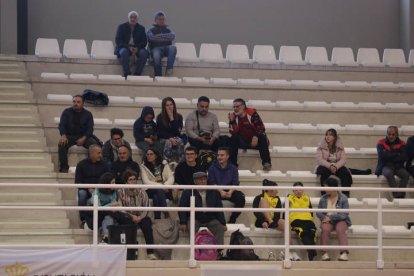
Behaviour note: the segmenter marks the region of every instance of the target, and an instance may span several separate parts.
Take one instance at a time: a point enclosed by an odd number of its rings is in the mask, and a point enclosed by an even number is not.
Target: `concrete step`
[[[21,90],[15,90],[17,91],[9,90],[0,90],[0,100],[5,102],[15,100],[32,100],[33,98],[33,94],[31,91]]]
[[[36,107],[32,105],[26,105],[20,104],[22,105],[14,104],[1,104],[0,107],[0,115],[3,116],[13,116],[24,115],[26,116],[30,114],[31,115],[36,118],[39,118],[37,114],[38,112],[37,107]],[[0,90],[0,98],[1,96],[2,92]]]
[[[8,192],[2,189],[1,188],[2,192],[0,195],[0,201],[4,203],[5,202],[9,204],[10,203],[17,203],[22,202],[26,203],[27,202],[32,202],[35,198],[37,201],[44,202],[55,201],[61,199],[62,195],[60,191],[59,190],[51,192],[44,192],[38,191],[35,189],[29,189],[28,188],[26,192],[18,191],[20,190],[13,191],[9,188]]]
[[[38,173],[34,172],[29,173],[25,174],[17,173],[19,174],[13,173],[15,174],[8,173],[4,173],[0,174],[0,181],[6,181],[14,183],[17,182],[17,183],[26,182],[36,182],[41,181],[39,182],[49,181],[53,182],[56,181],[56,173],[49,172],[42,172]]]
[[[33,153],[27,152],[29,153],[21,152],[16,152],[14,153],[3,153],[0,157],[0,166],[3,165],[18,165],[22,164],[27,165],[44,165],[51,164],[51,159],[49,154],[47,153]]]
[[[14,198],[3,198],[2,203],[1,201],[0,206],[18,206],[22,205],[27,206],[57,206],[64,205],[64,204],[63,200],[58,199],[49,197],[44,199],[39,198],[41,199],[31,197],[27,198],[23,197],[16,197],[16,199]]]
[[[0,217],[2,220],[5,219],[15,218],[24,219],[33,219],[35,218],[40,220],[55,219],[63,219],[67,217],[67,215],[66,211],[60,210],[41,210],[43,211],[35,210],[12,210],[14,211],[6,210],[1,210],[0,208]]]
[[[0,140],[0,152],[4,153],[9,152],[23,152],[42,153],[47,152],[47,149],[45,143],[46,142],[44,138],[23,138],[19,139],[7,138],[3,138],[1,139]]]
[[[30,90],[31,86],[29,83],[14,83],[10,82],[0,81],[0,91],[19,90]]]
[[[0,174],[5,173],[12,173],[10,174],[18,173],[22,174],[34,172],[52,172],[54,168],[53,164],[49,162],[48,163],[40,164],[26,164],[18,161],[16,162],[11,162],[3,164],[0,161]]]
[[[3,219],[1,224],[0,227],[0,231],[7,231],[10,229],[18,230],[19,229],[65,229],[69,228],[69,220],[67,219],[58,219],[46,220],[24,219],[25,220],[19,219]]]
[[[75,243],[74,239],[70,236],[64,237],[59,236],[57,237],[47,235],[43,236],[36,236],[28,235],[27,237],[23,236],[13,237],[15,236],[6,236],[8,235],[2,236],[0,234],[0,244],[3,245],[7,245],[22,244],[26,245],[35,244],[68,244],[75,244]]]
[[[45,137],[43,129],[35,128],[29,129],[31,128],[15,128],[4,127],[0,128],[0,139],[6,139],[12,137],[16,139],[31,138],[29,139],[38,138],[43,138]]]
[[[0,114],[1,125],[9,124],[13,125],[14,124],[18,124],[16,125],[22,124],[26,125],[29,124],[33,124],[35,125],[40,123],[39,118],[38,118],[36,113],[28,114],[21,114],[23,113],[17,114],[12,114],[14,113],[6,115],[4,114]]]

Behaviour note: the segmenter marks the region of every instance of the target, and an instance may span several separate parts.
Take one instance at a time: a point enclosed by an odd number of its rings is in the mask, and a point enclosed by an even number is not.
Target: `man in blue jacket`
[[[59,126],[60,137],[58,147],[60,172],[67,173],[69,168],[68,163],[68,150],[72,145],[82,146],[89,149],[89,146],[98,142],[93,135],[93,131],[94,123],[92,113],[84,108],[84,98],[80,95],[74,95],[72,101],[72,107],[66,108],[61,115]]]
[[[236,166],[229,162],[229,149],[224,147],[218,148],[217,158],[210,167],[208,171],[208,184],[213,185],[223,185],[230,186],[229,189],[221,189],[219,190],[222,200],[228,200],[233,203],[235,208],[244,208],[245,204],[245,196],[242,192],[235,189],[239,184],[239,179],[238,170]],[[230,217],[228,223],[234,224],[241,212],[233,212]]]
[[[145,48],[147,44],[147,38],[144,27],[138,23],[138,19],[139,15],[136,11],[132,11],[128,13],[128,22],[123,23],[119,25],[117,30],[116,35],[115,41],[116,45],[114,54],[118,57],[121,64],[122,64],[124,76],[126,79],[128,75],[131,75],[129,64],[129,59],[132,54],[134,59],[138,59],[136,62],[136,66],[135,70],[134,75],[141,75],[144,67],[148,58],[148,53]]]

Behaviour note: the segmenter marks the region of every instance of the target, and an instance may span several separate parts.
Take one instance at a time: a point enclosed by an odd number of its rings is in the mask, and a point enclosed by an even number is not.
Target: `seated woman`
[[[325,136],[318,145],[317,150],[316,157],[318,165],[316,172],[317,175],[320,175],[320,182],[322,187],[325,180],[331,175],[335,175],[340,178],[341,182],[341,186],[346,187],[350,187],[353,181],[352,176],[349,170],[345,167],[346,161],[346,156],[345,151],[340,138],[339,138],[335,129],[328,129],[325,134]],[[350,193],[349,191],[343,191],[344,194],[349,197]]]
[[[300,238],[304,245],[315,245],[316,227],[313,220],[313,215],[310,211],[308,212],[295,212],[291,211],[289,218],[290,225],[292,230],[296,232],[299,238]],[[307,208],[312,209],[312,206],[309,195],[305,194],[303,189],[299,188],[304,186],[302,182],[296,182],[292,185],[295,187],[298,187],[293,190],[293,194],[288,195],[290,209],[303,209]],[[309,261],[312,261],[317,254],[316,249],[307,249]]]
[[[331,232],[335,230],[339,245],[348,245],[347,232],[348,227],[352,224],[349,216],[347,212],[317,212],[316,214],[321,222],[321,245],[329,245],[329,236]],[[349,209],[348,199],[344,194],[338,191],[331,190],[326,192],[320,199],[318,206],[319,209]],[[323,182],[325,187],[339,187],[339,179],[335,176],[331,176]],[[348,257],[349,251],[345,249],[341,249],[338,259],[340,261],[348,261]],[[330,259],[329,255],[326,250],[322,250],[322,261],[329,261]]]
[[[265,179],[262,181],[263,186],[269,187],[269,189],[263,190],[261,194],[256,196],[253,201],[253,208],[273,208],[275,209],[282,208],[281,200],[277,195],[278,191],[274,188],[278,185],[276,182]],[[276,229],[284,233],[284,229],[285,221],[281,217],[281,212],[264,211],[262,212],[254,212],[256,219],[255,226],[259,228],[272,229]],[[291,252],[288,258],[295,261],[299,261],[300,259],[296,252]],[[284,251],[281,251],[279,259],[284,259]]]
[[[125,224],[129,225],[131,224],[139,226],[143,232],[146,244],[154,244],[153,234],[152,229],[152,223],[151,219],[147,215],[147,210],[141,211],[130,211],[116,212],[116,219],[119,224]],[[118,189],[117,192],[118,198],[118,202],[120,206],[131,207],[149,207],[149,199],[147,194],[144,190],[140,188],[135,189]],[[122,178],[125,184],[129,184],[137,186],[137,182],[138,174],[132,170],[128,169],[122,174]],[[147,249],[147,253],[148,259],[153,260],[159,259],[154,253],[154,249]]]
[[[98,197],[98,206],[118,206],[117,195],[115,189],[109,188],[100,188],[94,190],[91,197],[87,203],[89,206],[93,206],[93,199],[96,194]],[[109,233],[107,227],[114,224],[114,219],[113,212],[109,211],[98,211],[98,225],[100,228],[102,234],[102,238],[101,243],[108,243],[108,237]],[[112,173],[106,172],[100,177],[99,184],[115,184],[115,177]],[[93,212],[87,212],[86,220],[87,226],[91,229],[93,229]]]
[[[174,177],[172,172],[166,161],[162,159],[162,157],[158,150],[154,148],[149,148],[144,155],[142,164],[140,166],[142,180],[143,184],[174,185]],[[152,188],[147,190],[147,194],[153,201],[154,207],[166,207],[167,205],[166,198],[172,200],[172,194],[171,190],[165,189],[156,189]],[[157,219],[161,218],[160,212],[156,211],[154,214],[154,218]],[[169,217],[168,211],[164,211],[164,217]]]
[[[161,146],[163,150],[163,157],[168,163],[173,162],[180,163],[178,162],[184,161],[184,146],[187,142],[186,136],[181,133],[183,126],[183,118],[181,114],[177,113],[176,104],[172,97],[167,97],[162,100],[162,108],[161,113],[157,116],[156,120],[157,126],[157,135],[160,140]]]

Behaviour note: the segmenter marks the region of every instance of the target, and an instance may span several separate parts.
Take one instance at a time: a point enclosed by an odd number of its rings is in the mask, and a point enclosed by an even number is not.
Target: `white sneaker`
[[[297,253],[295,252],[291,252],[291,260],[294,261],[301,261],[301,259]]]
[[[298,256],[296,252],[290,253],[292,252],[289,252],[287,257],[286,259],[288,259],[292,261],[299,261],[301,260],[299,256]],[[284,251],[282,250],[279,254],[278,258],[276,259],[280,261],[285,259],[285,255]]]
[[[330,257],[328,253],[327,252],[323,254],[321,258],[322,261],[330,261]]]
[[[348,253],[344,252],[343,253],[342,252],[338,258],[339,261],[346,261],[350,260],[348,258]]]
[[[147,255],[148,259],[151,260],[158,260],[158,257],[153,253],[151,253]]]

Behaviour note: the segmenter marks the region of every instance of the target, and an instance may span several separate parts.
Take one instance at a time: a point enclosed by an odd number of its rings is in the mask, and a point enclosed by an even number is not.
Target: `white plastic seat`
[[[294,177],[308,177],[312,178],[316,177],[316,175],[310,171],[288,171],[286,172],[287,176]]]
[[[303,153],[307,154],[312,153],[312,154],[316,154],[317,148],[318,147],[302,147],[302,149],[301,149]]]
[[[288,126],[282,123],[272,123],[266,122],[268,123],[263,123],[265,124],[265,128],[268,130],[287,130],[288,128]]]
[[[130,81],[134,82],[151,83],[153,82],[153,78],[152,78],[148,76],[137,76],[129,75],[128,77],[127,75],[127,80]]]
[[[384,234],[397,235],[411,235],[412,233],[412,231],[404,226],[400,225],[383,225],[382,228]]]
[[[242,177],[252,177],[256,176],[256,173],[254,173],[249,170],[238,170],[239,176]]]
[[[353,225],[349,227],[349,231],[353,234],[377,234],[377,230],[371,225]]]
[[[375,48],[359,48],[358,51],[357,56],[357,60],[358,64],[367,67],[384,67],[385,65],[380,61],[379,54],[378,50]]]
[[[315,128],[316,127],[311,124],[307,123],[289,123],[288,126],[289,129],[300,130],[314,130]]]
[[[411,67],[414,66],[414,49],[411,49],[409,53],[409,57],[408,61],[410,62],[408,62]]]
[[[185,105],[190,105],[192,104],[191,101],[186,98],[183,98],[175,97],[174,100],[177,106],[178,104],[178,106]]]
[[[414,207],[414,199],[412,198],[395,198],[394,200],[393,198],[394,205],[397,207],[403,207],[410,208]]]
[[[210,82],[210,80],[203,77],[183,77],[183,83],[192,84],[209,84]]]
[[[409,89],[414,89],[414,82],[399,82],[399,86],[400,88]]]
[[[375,131],[377,131],[385,133],[389,125],[373,125],[372,129]]]
[[[299,46],[281,46],[279,52],[279,61],[284,64],[289,65],[306,65],[306,63],[302,58],[302,54]]]
[[[271,100],[248,100],[247,103],[248,106],[255,107],[275,107],[275,103],[270,101]]]
[[[377,150],[374,146],[374,148],[371,148],[361,147],[359,150],[361,154],[377,154]]]
[[[410,134],[411,134],[411,136],[414,131],[414,125],[402,125],[400,129],[400,131],[404,133],[405,135]],[[401,136],[401,133],[400,134]]]
[[[65,95],[59,94],[48,94],[47,97],[48,100],[53,101],[58,101],[71,102],[73,97],[71,96],[73,95],[63,94]]]
[[[161,83],[176,84],[180,84],[182,81],[182,79],[177,77],[168,77],[156,76],[154,80],[155,80],[155,82]]]
[[[221,85],[236,85],[237,83],[237,81],[231,78],[212,78],[210,79],[212,84]]]
[[[312,80],[292,80],[291,82],[292,86],[303,87],[317,87],[318,85],[318,83]]]
[[[371,206],[376,206],[377,204],[377,198],[362,198],[362,200],[366,205]],[[388,207],[393,206],[393,202],[388,201],[386,198],[382,198],[380,199],[382,207]]]
[[[331,104],[326,103],[328,102],[320,101],[304,101],[304,107],[311,108],[331,108]]]
[[[265,79],[264,82],[265,85],[279,87],[289,87],[291,86],[291,82],[287,80],[277,79]]]
[[[296,108],[303,108],[304,106],[304,104],[297,101],[276,101],[275,105],[277,106],[275,107],[279,107]]]
[[[124,77],[120,75],[115,75],[103,74],[99,74],[98,76],[98,80],[109,81],[125,81],[125,77]]]
[[[47,38],[38,38],[36,41],[35,51],[35,55],[39,57],[60,58],[62,57],[62,53],[60,51],[59,44],[57,39]]]
[[[69,76],[70,79],[85,80],[96,80],[97,78],[98,77],[92,74],[83,74],[71,73]]]
[[[134,103],[134,101],[131,97],[125,96],[109,96],[108,99],[109,97],[109,102],[112,103],[125,103],[129,104]]]
[[[41,74],[41,78],[48,79],[68,79],[68,75],[64,73],[56,73],[42,72]]]
[[[177,51],[177,56],[176,54],[177,61],[182,62],[199,62],[199,58],[197,58],[196,49],[194,43],[175,43],[175,44]]]
[[[225,106],[233,106],[233,99],[220,99],[220,105]]]
[[[91,51],[91,57],[97,59],[108,59],[115,60],[118,58],[117,57],[114,53],[114,46],[112,41],[106,40],[95,40],[92,42]]]
[[[358,108],[358,105],[352,102],[331,102],[331,107],[334,108],[350,108],[355,109],[353,108]]]
[[[360,109],[385,109],[385,107],[382,103],[376,102],[361,102],[357,104]]]
[[[226,55],[226,60],[232,63],[252,63],[253,61],[254,60],[250,59],[248,49],[246,45],[241,45],[229,44],[228,46],[227,44]]]
[[[334,47],[332,51],[331,61],[334,65],[341,66],[358,66],[358,63],[355,61],[354,54],[351,48],[343,47]]]
[[[363,124],[346,124],[345,126],[345,130],[350,131],[371,131],[371,127],[367,126],[369,125]]]
[[[393,67],[410,67],[406,60],[405,55],[402,49],[384,49],[383,56],[383,62],[386,66]]]
[[[157,97],[135,97],[135,103],[137,103],[145,105],[150,104],[157,104],[161,103],[161,99]]]
[[[413,106],[407,103],[385,103],[385,107],[388,109],[411,109],[412,107]]]
[[[64,43],[63,51],[63,55],[67,58],[81,58],[79,59],[86,58],[90,58],[90,57],[87,51],[87,48],[85,40],[81,39],[66,39]]]
[[[348,198],[348,200],[349,206],[356,207],[360,207],[364,205],[364,202],[361,201],[356,198]]]
[[[94,124],[97,125],[112,125],[112,121],[106,118],[94,118]]]
[[[359,152],[353,147],[345,147],[344,150],[347,154],[356,154]]]
[[[255,45],[253,49],[253,61],[258,63],[259,64],[278,64],[279,62],[277,61],[275,51],[273,46],[271,45]]]
[[[287,175],[279,170],[272,170],[268,171],[258,170],[256,173],[256,175],[270,177],[284,177]]]
[[[345,87],[345,83],[340,81],[318,81],[319,86],[327,88],[338,88]]]
[[[332,128],[338,131],[345,130],[345,128],[338,124],[316,124],[316,129],[319,130],[325,131]]]
[[[399,87],[399,85],[393,82],[371,82],[371,86],[375,88],[390,89],[395,89]]]
[[[223,57],[222,49],[220,45],[221,44],[213,44],[203,43],[202,45],[201,43],[199,57],[201,61],[219,63],[225,63],[226,61]]]
[[[243,85],[258,86],[264,85],[264,81],[257,79],[238,79],[237,82],[239,85]]]
[[[314,47],[310,46],[306,48],[305,57],[305,61],[309,64],[314,65],[325,66],[329,66],[333,64],[329,61],[327,52],[325,47]]]
[[[273,146],[272,151],[278,153],[298,153],[302,151],[295,146]]]
[[[134,125],[135,121],[135,119],[114,119],[114,125],[117,126],[123,127],[127,126],[132,127]]]
[[[221,122],[223,121],[219,122],[219,128],[223,128],[224,129],[228,128],[228,122]]]
[[[370,88],[371,85],[368,82],[364,81],[345,81],[345,85],[346,87],[359,88]]]

